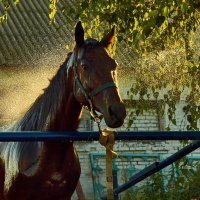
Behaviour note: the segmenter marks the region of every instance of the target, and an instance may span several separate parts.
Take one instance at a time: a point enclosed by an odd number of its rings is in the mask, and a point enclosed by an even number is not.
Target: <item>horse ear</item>
[[[75,32],[75,40],[78,47],[81,47],[84,43],[84,31],[80,20],[76,25]]]
[[[109,33],[103,37],[101,41],[100,42],[103,47],[107,48],[111,45],[113,45],[114,41],[115,30],[115,26],[113,26],[113,27]]]

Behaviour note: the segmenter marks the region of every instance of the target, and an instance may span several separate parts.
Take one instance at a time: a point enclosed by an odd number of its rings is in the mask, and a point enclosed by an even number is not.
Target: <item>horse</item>
[[[60,67],[55,75],[50,81],[49,85],[30,107],[26,113],[6,131],[76,131],[79,123],[82,110],[85,105],[94,116],[97,111],[102,114],[108,127],[116,128],[123,124],[126,114],[125,106],[120,96],[116,78],[117,65],[116,61],[108,55],[107,49],[113,42],[113,38],[115,34],[115,26],[99,41],[92,38],[84,39],[84,30],[80,21],[76,24],[75,31],[75,46],[72,52],[68,54],[66,59]],[[0,200],[9,200],[69,200],[76,188],[80,176],[81,170],[79,160],[74,145],[72,141],[43,141],[27,142],[0,142]]]

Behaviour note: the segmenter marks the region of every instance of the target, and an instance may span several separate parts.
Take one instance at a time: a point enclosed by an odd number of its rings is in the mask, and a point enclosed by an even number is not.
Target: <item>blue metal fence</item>
[[[87,141],[98,140],[99,138],[99,132],[30,132],[24,131],[26,132],[0,132],[0,141],[35,141],[56,140],[62,140],[81,141]],[[118,140],[200,140],[200,132],[161,132],[157,131],[159,132],[115,132],[115,139]]]
[[[114,188],[118,187],[121,181],[120,181],[119,177],[123,172],[127,172],[125,176],[127,178],[124,181],[128,180],[134,174],[139,172],[140,170],[133,163],[136,158],[140,158],[141,162],[151,161],[162,161],[162,157],[161,154],[157,154],[137,153],[120,153],[116,154],[118,155],[117,159],[113,159],[112,163],[113,183]],[[105,160],[106,155],[105,152],[93,152],[89,154],[90,156],[90,163],[92,172],[93,184],[93,188],[95,199],[100,199],[102,195],[106,192],[106,187],[104,183],[105,181],[102,180],[102,173],[105,173],[105,170],[98,161]],[[120,169],[119,162],[122,163],[124,161],[127,162],[127,161],[130,163],[126,168]],[[165,186],[165,175],[164,168],[161,172],[163,184],[163,189]],[[121,165],[122,168],[122,164],[121,163]]]
[[[187,146],[160,162],[156,162],[130,177],[127,183],[125,183],[114,189],[115,200],[118,200],[118,194],[122,192],[155,173],[170,165],[174,162],[190,153],[200,147],[200,132],[115,132],[115,139],[118,140],[176,140],[198,140],[191,143]],[[99,132],[0,132],[0,141],[38,141],[59,140],[82,141],[91,141],[99,139]],[[106,197],[102,197],[102,199],[106,199]]]

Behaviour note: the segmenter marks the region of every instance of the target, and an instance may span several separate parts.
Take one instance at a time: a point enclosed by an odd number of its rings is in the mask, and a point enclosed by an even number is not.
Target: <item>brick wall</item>
[[[120,156],[115,160],[115,164],[118,170],[118,181],[120,185],[125,182],[128,177],[139,170],[140,170],[152,163],[163,159],[173,154],[182,148],[182,144],[178,141],[150,141],[117,141],[115,144],[114,149]],[[105,149],[96,141],[93,142],[77,142],[75,143],[78,154],[80,159],[82,172],[80,180],[84,191],[86,195],[87,199],[94,199],[94,195],[98,198],[98,192],[94,191],[99,184],[99,188],[105,186]],[[150,110],[143,113],[142,115],[136,116],[136,119],[132,125],[129,129],[131,131],[153,131],[164,130],[168,125],[173,130],[177,131],[186,129],[187,122],[183,118],[184,113],[183,113],[182,109],[185,104],[182,100],[177,106],[176,117],[177,121],[177,125],[170,124],[167,115],[167,107],[165,108],[165,112],[164,116],[160,117],[158,115],[158,108],[153,108]],[[92,122],[89,130],[98,131],[97,125]],[[128,117],[126,118],[124,126],[117,130],[127,130]],[[188,156],[195,156],[200,155],[200,150],[197,150]],[[97,165],[96,168],[100,168],[98,173],[94,172],[91,165]],[[168,167],[161,172],[165,175],[169,169]],[[96,155],[95,160],[91,160],[92,155]],[[102,127],[106,127],[105,122],[102,122]],[[89,120],[89,115],[86,119]],[[85,113],[85,117],[88,115]]]
[[[162,142],[137,141],[133,142],[129,141],[117,141],[114,147],[114,149],[119,155],[117,159],[115,159],[115,164],[118,170],[118,183],[121,184],[125,182],[132,175],[138,171],[143,169],[147,166],[156,161],[160,161],[178,151],[183,146],[177,141],[166,141],[168,142],[160,141]],[[76,143],[76,147],[79,157],[81,163],[81,167],[82,171],[80,180],[85,194],[88,199],[94,199],[94,195],[100,197],[100,192],[94,193],[94,189],[101,188],[96,184],[100,184],[105,187],[105,149],[96,141],[88,143],[86,142],[80,142]],[[195,156],[200,155],[200,150],[192,152],[191,156]],[[100,168],[98,172],[92,170],[92,164],[94,168],[96,164],[96,169]],[[162,174],[166,175],[169,168],[163,170]],[[91,157],[93,154],[97,158],[92,161]]]

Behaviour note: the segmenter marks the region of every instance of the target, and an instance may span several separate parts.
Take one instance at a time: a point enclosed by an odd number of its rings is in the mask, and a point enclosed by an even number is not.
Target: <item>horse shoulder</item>
[[[33,176],[37,171],[39,167],[40,159],[42,151],[43,145],[43,143],[41,142],[23,142],[23,143],[19,145],[18,149],[19,153],[18,160],[19,173],[23,174],[27,176]]]

